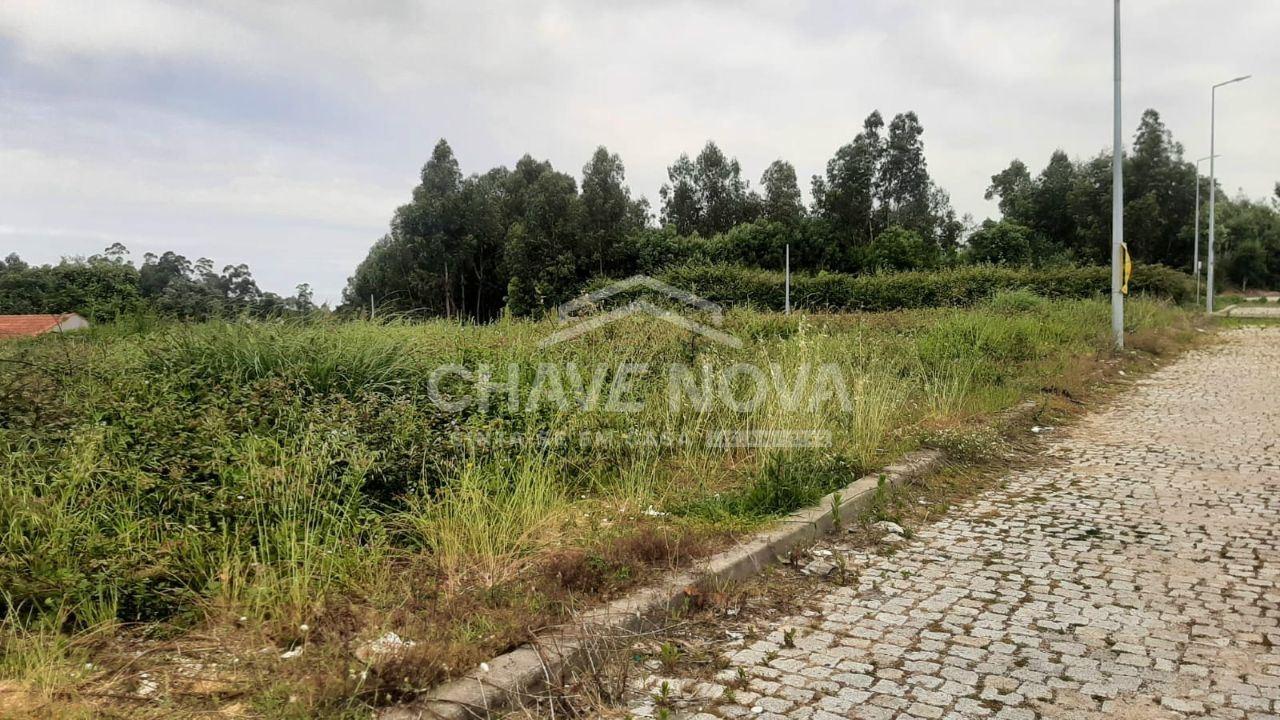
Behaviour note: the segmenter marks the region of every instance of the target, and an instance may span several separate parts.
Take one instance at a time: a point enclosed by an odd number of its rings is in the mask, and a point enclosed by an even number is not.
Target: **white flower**
[[[480,670],[485,673],[487,673],[490,671],[490,667],[487,663],[483,662],[480,665]]]

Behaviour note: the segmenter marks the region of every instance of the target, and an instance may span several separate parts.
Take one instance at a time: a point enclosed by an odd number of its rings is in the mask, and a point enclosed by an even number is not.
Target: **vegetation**
[[[490,321],[505,314],[535,318],[601,278],[668,274],[690,266],[726,264],[761,270],[781,270],[788,247],[794,271],[811,274],[865,274],[985,265],[1046,269],[1109,264],[1111,157],[1105,153],[1081,162],[1058,149],[1036,177],[1020,159],[992,177],[986,196],[998,201],[1001,217],[975,224],[972,218],[957,218],[947,194],[930,178],[919,117],[908,111],[888,121],[873,111],[852,141],[836,150],[822,174],[810,178],[811,205],[804,205],[795,167],[781,159],[768,165],[754,189],[738,162],[710,141],[694,158],[683,153],[670,167],[655,210],[628,189],[622,159],[601,146],[583,167],[580,180],[526,154],[515,165],[465,177],[446,140],[438,141],[409,202],[396,210],[387,233],[354,271],[343,294],[346,315],[408,314]],[[14,254],[0,263],[0,313],[80,312],[100,321],[141,310],[166,318],[265,317],[304,313],[314,309],[310,287],[303,285],[288,299],[259,289],[246,265],[228,265],[218,274],[206,258],[193,263],[179,254],[148,255],[138,268],[129,263],[120,244],[89,258],[69,258],[56,265],[30,267]],[[1154,109],[1143,114],[1125,163],[1126,238],[1138,268],[1159,265],[1191,272],[1197,172]],[[1218,188],[1218,284],[1243,290],[1280,286],[1280,183],[1272,199],[1228,198]],[[1202,202],[1200,226],[1206,226],[1208,202]],[[1211,189],[1199,178],[1205,199]]]
[[[968,433],[998,411],[1039,392],[1074,398],[1113,357],[1107,306],[1110,158],[1077,163],[1059,151],[1036,179],[1019,161],[991,179],[1004,218],[972,227],[929,176],[918,116],[875,113],[811,182],[812,205],[804,206],[794,166],[775,160],[753,190],[740,165],[713,143],[671,164],[654,228],[648,201],[631,196],[621,159],[601,146],[577,179],[527,155],[514,166],[465,177],[445,140],[438,142],[414,192],[348,282],[343,317],[316,312],[305,284],[289,299],[260,291],[249,270],[166,253],[134,266],[120,244],[92,257],[32,268],[13,254],[0,263],[0,313],[82,312],[100,322],[92,331],[6,343],[0,361],[0,714],[92,716],[106,712],[163,716],[252,711],[270,717],[357,715],[456,676],[579,606],[618,594],[654,573],[705,556],[745,531],[809,504],[907,450],[928,442],[977,458],[994,433]],[[1133,349],[1158,356],[1190,341],[1188,257],[1195,172],[1154,112],[1146,113],[1126,165],[1127,233],[1137,265],[1127,316]],[[651,274],[731,308],[719,330],[743,342],[726,346],[651,319],[629,318],[548,348],[539,343],[557,329],[545,312],[589,286],[637,273]],[[1244,288],[1274,283],[1280,273],[1280,206],[1222,198],[1222,276]],[[790,248],[795,316],[783,316],[783,257]]]
[[[957,219],[946,192],[930,178],[923,143],[923,126],[914,112],[899,113],[888,124],[874,111],[851,142],[837,149],[823,172],[810,180],[812,203],[805,208],[794,166],[780,159],[768,165],[754,189],[737,161],[711,141],[693,158],[683,153],[669,168],[653,228],[648,201],[631,196],[621,159],[601,146],[582,170],[581,190],[573,177],[527,155],[515,164],[465,178],[448,144],[439,140],[409,203],[396,210],[389,233],[376,243],[350,279],[344,295],[347,308],[490,320],[507,310],[517,316],[534,316],[574,296],[595,278],[667,273],[672,267],[726,263],[755,269],[781,270],[788,245],[793,269],[803,272],[856,274],[883,271],[925,270],[971,264],[1047,268],[1109,264],[1111,227],[1111,157],[1106,153],[1078,162],[1059,149],[1035,178],[1020,159],[993,177],[986,197],[998,201],[1002,217],[977,224],[969,217]],[[1138,267],[1159,265],[1191,272],[1197,173],[1154,109],[1142,117],[1125,163],[1126,239]],[[1280,280],[1280,198],[1262,201],[1227,197],[1218,189],[1219,282],[1240,287],[1271,286]],[[1207,202],[1202,202],[1202,227],[1207,221]],[[1210,189],[1199,179],[1206,201]]]
[[[1240,288],[1280,285],[1280,268],[1274,267],[1280,254],[1280,182],[1275,197],[1262,201],[1227,197],[1220,188],[1209,188],[1208,178],[1201,178],[1155,110],[1145,111],[1131,146],[1131,153],[1124,158],[1125,240],[1136,261],[1190,270],[1194,252],[1197,181],[1202,198],[1200,215],[1201,243],[1207,242],[1209,192],[1217,193],[1218,282]],[[1033,258],[1103,264],[1110,261],[1112,158],[1106,151],[1087,161],[1073,161],[1063,150],[1055,150],[1044,169],[1034,179],[1025,163],[1015,159],[1006,169],[992,176],[986,197],[998,200],[1003,219],[998,222],[988,220],[970,242],[977,260],[1018,265]]]
[[[537,345],[556,325],[506,319],[487,325],[348,322],[135,323],[6,344],[0,357],[0,612],[4,649],[0,675],[32,715],[94,715],[125,697],[129,715],[174,716],[237,707],[271,716],[337,716],[404,697],[507,649],[576,605],[615,594],[654,572],[708,553],[734,534],[807,504],[943,430],[968,426],[1034,393],[1078,393],[1096,362],[1110,358],[1107,304],[1097,299],[1050,299],[1019,289],[964,308],[929,308],[874,315],[780,315],[732,310],[721,328],[744,341],[741,350],[708,343],[654,319],[632,318],[547,349]],[[640,404],[638,412],[600,412],[569,382],[565,398],[529,409],[543,362],[614,378],[623,363],[721,368],[748,362],[794,380],[805,365],[833,365],[851,390],[848,406],[829,396],[796,405],[773,393],[749,406],[733,384],[726,403],[669,405],[669,378],[653,373],[637,375],[628,396]],[[1136,345],[1162,351],[1191,336],[1189,316],[1162,300],[1134,298],[1128,308]],[[513,369],[514,383],[493,377],[493,403],[441,408],[437,368],[447,364]],[[831,442],[808,448],[725,447],[704,441],[718,432],[819,431]],[[390,630],[413,644],[388,657],[361,653],[362,646]],[[584,443],[584,438],[637,438],[645,442]]]
[[[793,307],[827,311],[883,311],[900,309],[974,305],[1002,291],[1025,290],[1047,298],[1087,298],[1107,294],[1110,287],[1110,268],[1063,266],[1043,269],[980,266],[928,272],[908,272],[853,275],[840,273],[796,274],[792,277],[791,295]],[[658,276],[665,281],[723,305],[781,311],[785,304],[785,281],[783,273],[735,266],[685,266],[673,268]],[[1159,266],[1138,266],[1130,282],[1131,292],[1167,299],[1179,304],[1191,301],[1195,291],[1191,276]]]
[[[682,154],[668,169],[669,183],[661,188],[660,228],[651,228],[648,201],[632,199],[621,159],[601,146],[583,169],[581,193],[574,178],[526,155],[510,170],[501,167],[465,179],[449,145],[442,139],[436,146],[410,203],[396,210],[390,233],[376,243],[350,280],[344,295],[347,305],[488,320],[506,308],[518,316],[532,315],[571,298],[590,277],[652,273],[676,262],[729,261],[756,267],[780,268],[785,246],[790,243],[796,267],[845,271],[934,267],[954,255],[962,229],[945,193],[930,180],[922,142],[923,128],[914,112],[899,114],[887,125],[877,111],[868,117],[860,134],[828,163],[825,175],[813,177],[813,208],[804,207],[794,167],[782,160],[772,163],[761,176],[761,193],[752,189],[739,164],[710,141],[694,159]]]
[[[56,265],[31,266],[14,253],[0,260],[0,314],[55,314],[75,311],[93,320],[109,322],[123,315],[151,314],[169,318],[194,320],[245,315],[264,317],[306,313],[315,310],[309,285],[299,285],[295,296],[285,298],[259,289],[247,264],[229,265],[217,274],[212,261],[204,257],[193,263],[183,256],[169,251],[159,256],[148,253],[139,268],[128,261],[128,249],[116,242],[102,253],[85,258],[65,258]]]

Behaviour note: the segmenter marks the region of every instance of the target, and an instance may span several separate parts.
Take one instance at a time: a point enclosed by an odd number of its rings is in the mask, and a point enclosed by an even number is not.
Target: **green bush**
[[[939,261],[936,246],[922,238],[918,233],[898,226],[892,226],[875,237],[866,248],[865,267],[883,270],[907,270],[916,268],[925,269],[936,267]]]
[[[1080,299],[1108,293],[1110,285],[1110,268],[1097,266],[1042,269],[980,266],[940,270],[854,275],[840,273],[792,274],[792,299],[793,307],[829,311],[880,311],[930,307],[967,306],[985,301],[1002,292],[1021,290],[1049,299]],[[659,276],[664,281],[720,304],[778,311],[784,306],[784,278],[782,273],[728,265],[692,265],[673,268]],[[1179,304],[1192,300],[1194,284],[1188,275],[1162,266],[1138,266],[1130,283],[1131,294],[1143,294],[1171,300]]]

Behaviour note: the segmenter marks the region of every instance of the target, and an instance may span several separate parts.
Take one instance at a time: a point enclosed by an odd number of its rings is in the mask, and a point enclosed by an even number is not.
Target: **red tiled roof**
[[[74,315],[73,312],[60,315],[0,315],[0,338],[9,337],[24,337],[36,336],[55,329],[58,325]]]

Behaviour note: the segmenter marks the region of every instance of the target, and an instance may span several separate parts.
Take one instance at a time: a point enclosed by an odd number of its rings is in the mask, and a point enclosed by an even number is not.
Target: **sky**
[[[222,264],[248,262],[263,289],[287,294],[306,281],[320,300],[338,301],[347,278],[411,191],[435,141],[446,137],[467,174],[514,163],[526,152],[576,176],[598,144],[622,155],[632,192],[655,203],[669,164],[683,151],[694,155],[709,138],[738,159],[754,186],[771,160],[793,162],[804,187],[872,110],[919,113],[930,170],[958,210],[981,219],[999,214],[982,196],[991,176],[1018,156],[1038,173],[1056,147],[1085,158],[1110,147],[1112,114],[1112,3],[1105,0],[897,0],[474,2],[407,0],[221,0],[215,3],[136,0],[4,0],[0,4],[0,250],[39,263],[98,252],[115,241],[130,247],[134,261],[164,249]],[[1253,80],[1218,91],[1218,177],[1226,191],[1268,197],[1280,175],[1280,4],[1273,0],[1125,0],[1123,121],[1127,143],[1144,109],[1156,107],[1192,159],[1208,154],[1210,85],[1250,72]]]

